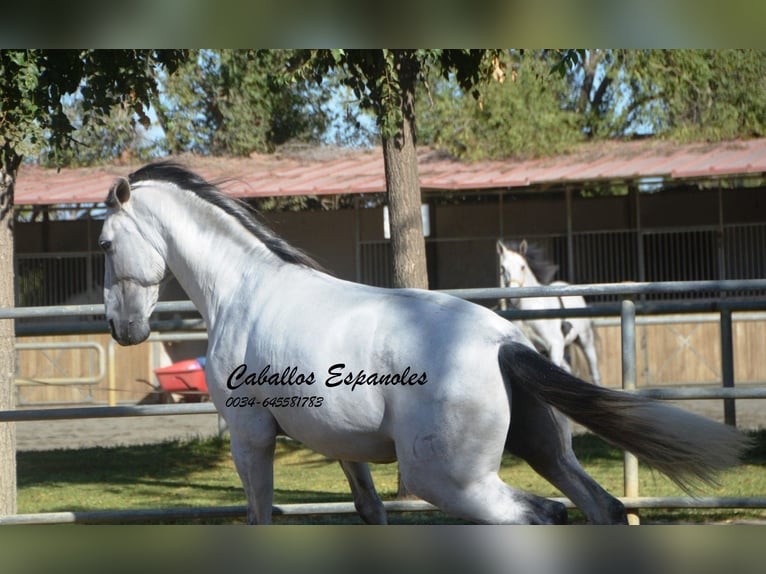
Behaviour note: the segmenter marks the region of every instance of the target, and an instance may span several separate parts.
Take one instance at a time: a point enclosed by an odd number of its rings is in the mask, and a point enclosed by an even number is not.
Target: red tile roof
[[[422,190],[469,190],[519,188],[591,181],[616,181],[640,178],[669,178],[678,179],[719,177],[766,173],[766,138],[725,142],[681,145],[656,141],[614,142],[585,146],[575,153],[543,159],[469,162],[460,161],[430,149],[421,149],[418,154],[421,186]],[[209,180],[229,180],[220,187],[232,195],[244,197],[373,193],[386,190],[381,149],[365,150],[319,149],[308,154],[256,155],[249,158],[218,158],[183,156],[179,161]],[[131,172],[139,165],[48,170],[25,164],[20,171],[15,191],[16,205],[94,203],[102,202],[115,177]]]

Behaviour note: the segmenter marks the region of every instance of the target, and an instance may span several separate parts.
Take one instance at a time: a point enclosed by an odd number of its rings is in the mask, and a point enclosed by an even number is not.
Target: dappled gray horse
[[[671,406],[582,382],[538,354],[517,328],[486,308],[442,294],[418,290],[389,290],[347,282],[320,271],[312,260],[264,227],[247,207],[193,173],[171,162],[149,165],[115,182],[107,197],[108,212],[99,241],[106,256],[105,293],[106,315],[114,339],[127,346],[146,340],[160,284],[172,272],[207,322],[209,338],[206,375],[211,398],[230,428],[232,454],[247,495],[249,521],[271,522],[275,437],[283,432],[323,455],[342,461],[359,512],[367,522],[385,522],[385,513],[365,462],[399,462],[402,479],[411,492],[451,514],[480,523],[562,523],[567,517],[563,504],[522,491],[503,482],[498,474],[504,448],[518,455],[571,499],[593,523],[625,523],[624,506],[585,473],[573,453],[565,414],[685,485],[736,462],[742,439],[736,430]]]
[[[570,367],[565,358],[565,349],[573,344],[579,345],[587,360],[593,382],[600,385],[601,381],[593,327],[590,318],[532,319],[523,321],[532,331],[533,342],[545,352],[553,363],[570,372]],[[497,241],[497,250],[499,258],[502,286],[507,287],[535,287],[543,285],[560,286],[568,283],[552,280],[559,267],[543,259],[540,250],[524,241],[514,248],[501,241]],[[523,310],[534,310],[568,308],[572,309],[583,308],[587,306],[583,296],[525,297],[516,299],[516,306]]]

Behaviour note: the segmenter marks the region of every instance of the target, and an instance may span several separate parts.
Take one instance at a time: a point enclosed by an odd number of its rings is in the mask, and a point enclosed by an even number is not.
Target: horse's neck
[[[538,287],[542,285],[528,266],[527,267],[524,272],[524,279],[522,285],[524,287]],[[523,297],[519,299],[519,308],[524,309],[536,309],[540,308],[539,297]]]
[[[276,257],[253,235],[227,214],[206,203],[195,202],[186,205],[176,204],[162,220],[168,238],[166,259],[168,266],[180,284],[202,315],[210,329],[222,308],[230,306],[236,292],[243,282],[247,282],[249,294],[255,299],[259,288],[272,274],[269,267],[277,265]],[[249,304],[243,300],[239,306]]]
[[[527,267],[525,271],[524,286],[531,287],[538,287],[543,285],[538,279],[533,271],[528,267]]]

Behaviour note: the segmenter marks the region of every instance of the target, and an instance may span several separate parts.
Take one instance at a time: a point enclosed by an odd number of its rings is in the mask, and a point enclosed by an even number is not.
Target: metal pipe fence
[[[96,370],[89,375],[71,377],[63,376],[43,376],[31,378],[16,378],[16,385],[32,385],[41,384],[70,385],[81,384],[92,385],[96,384],[103,379],[106,373],[106,362],[103,347],[97,343],[86,341],[78,341],[74,342],[50,342],[16,343],[15,347],[17,351],[67,350],[91,350],[95,355]]]
[[[0,526],[60,524],[105,524],[183,520],[201,520],[217,518],[245,519],[247,515],[247,507],[243,505],[223,506],[91,511],[69,511],[45,513],[35,513],[0,516]],[[753,498],[721,497],[618,497],[628,509],[691,509],[719,509],[766,508],[766,497]],[[329,503],[297,503],[272,506],[273,517],[308,516],[357,514],[357,510],[352,502],[333,502]],[[425,501],[415,500],[383,501],[387,513],[422,512],[438,512],[438,508]],[[568,498],[554,497],[550,499],[563,503],[569,510],[577,508]]]
[[[584,309],[564,309],[542,312],[527,312],[511,309],[496,312],[510,319],[587,316],[592,317],[619,316],[622,336],[623,386],[625,391],[660,399],[724,399],[731,402],[731,409],[727,408],[727,423],[735,424],[732,413],[735,399],[766,399],[766,387],[734,388],[731,313],[735,311],[766,311],[766,301],[756,298],[749,300],[741,298],[744,292],[766,290],[766,280],[726,280],[661,283],[631,283],[510,288],[467,289],[442,291],[462,298],[474,300],[513,299],[524,297],[577,295],[616,295],[626,298],[619,306],[605,305]],[[685,314],[701,312],[720,312],[723,375],[722,387],[716,388],[635,389],[635,335],[637,315],[653,315],[665,313]],[[0,516],[0,524],[99,523],[246,516],[245,508],[239,506],[183,509],[162,509],[67,512]],[[0,423],[17,421],[216,413],[211,403],[177,405],[146,405],[18,410],[0,411]],[[621,499],[630,511],[645,508],[766,508],[766,498],[760,497],[639,497],[635,462],[626,453],[625,494]],[[10,318],[103,315],[103,305],[77,305],[37,308],[0,309],[0,320]],[[275,515],[345,514],[355,512],[352,502],[279,505],[274,507]],[[647,303],[634,300],[644,294],[677,293],[692,291],[714,291],[722,294],[722,300],[710,302]],[[435,510],[430,504],[418,501],[392,501],[383,503],[390,512]],[[186,302],[158,302],[157,312],[194,312],[193,304]],[[155,325],[155,329],[174,329],[177,325]],[[727,299],[724,294],[737,291],[738,299]],[[571,507],[571,502],[565,499],[556,499]]]

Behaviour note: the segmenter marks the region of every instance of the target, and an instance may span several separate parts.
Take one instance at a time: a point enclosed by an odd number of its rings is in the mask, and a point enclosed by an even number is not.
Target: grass
[[[230,456],[228,439],[200,439],[140,446],[18,453],[18,513],[26,513],[120,509],[174,508],[245,505],[245,496]],[[350,501],[348,485],[338,464],[291,441],[280,441],[277,446],[275,468],[275,504]],[[701,490],[698,496],[762,496],[766,489],[766,430],[753,433],[754,445],[747,453],[743,465],[721,475],[719,485]],[[577,435],[574,440],[575,451],[588,472],[609,491],[619,495],[623,487],[622,453],[592,435]],[[641,522],[718,522],[766,519],[766,511],[758,509],[696,510],[641,510]],[[560,492],[539,477],[521,460],[508,456],[503,461],[501,475],[509,484],[544,496],[561,496]],[[683,492],[668,479],[642,466],[640,470],[640,493],[644,496],[683,496]],[[395,465],[372,465],[372,472],[382,498],[387,501],[395,497],[397,482]],[[439,524],[461,522],[442,513],[391,513],[390,522]],[[357,524],[362,522],[356,515],[314,517],[275,517],[275,521],[290,523],[309,523]],[[206,523],[241,523],[241,519],[206,519]],[[569,517],[575,523],[584,519],[576,510]]]

